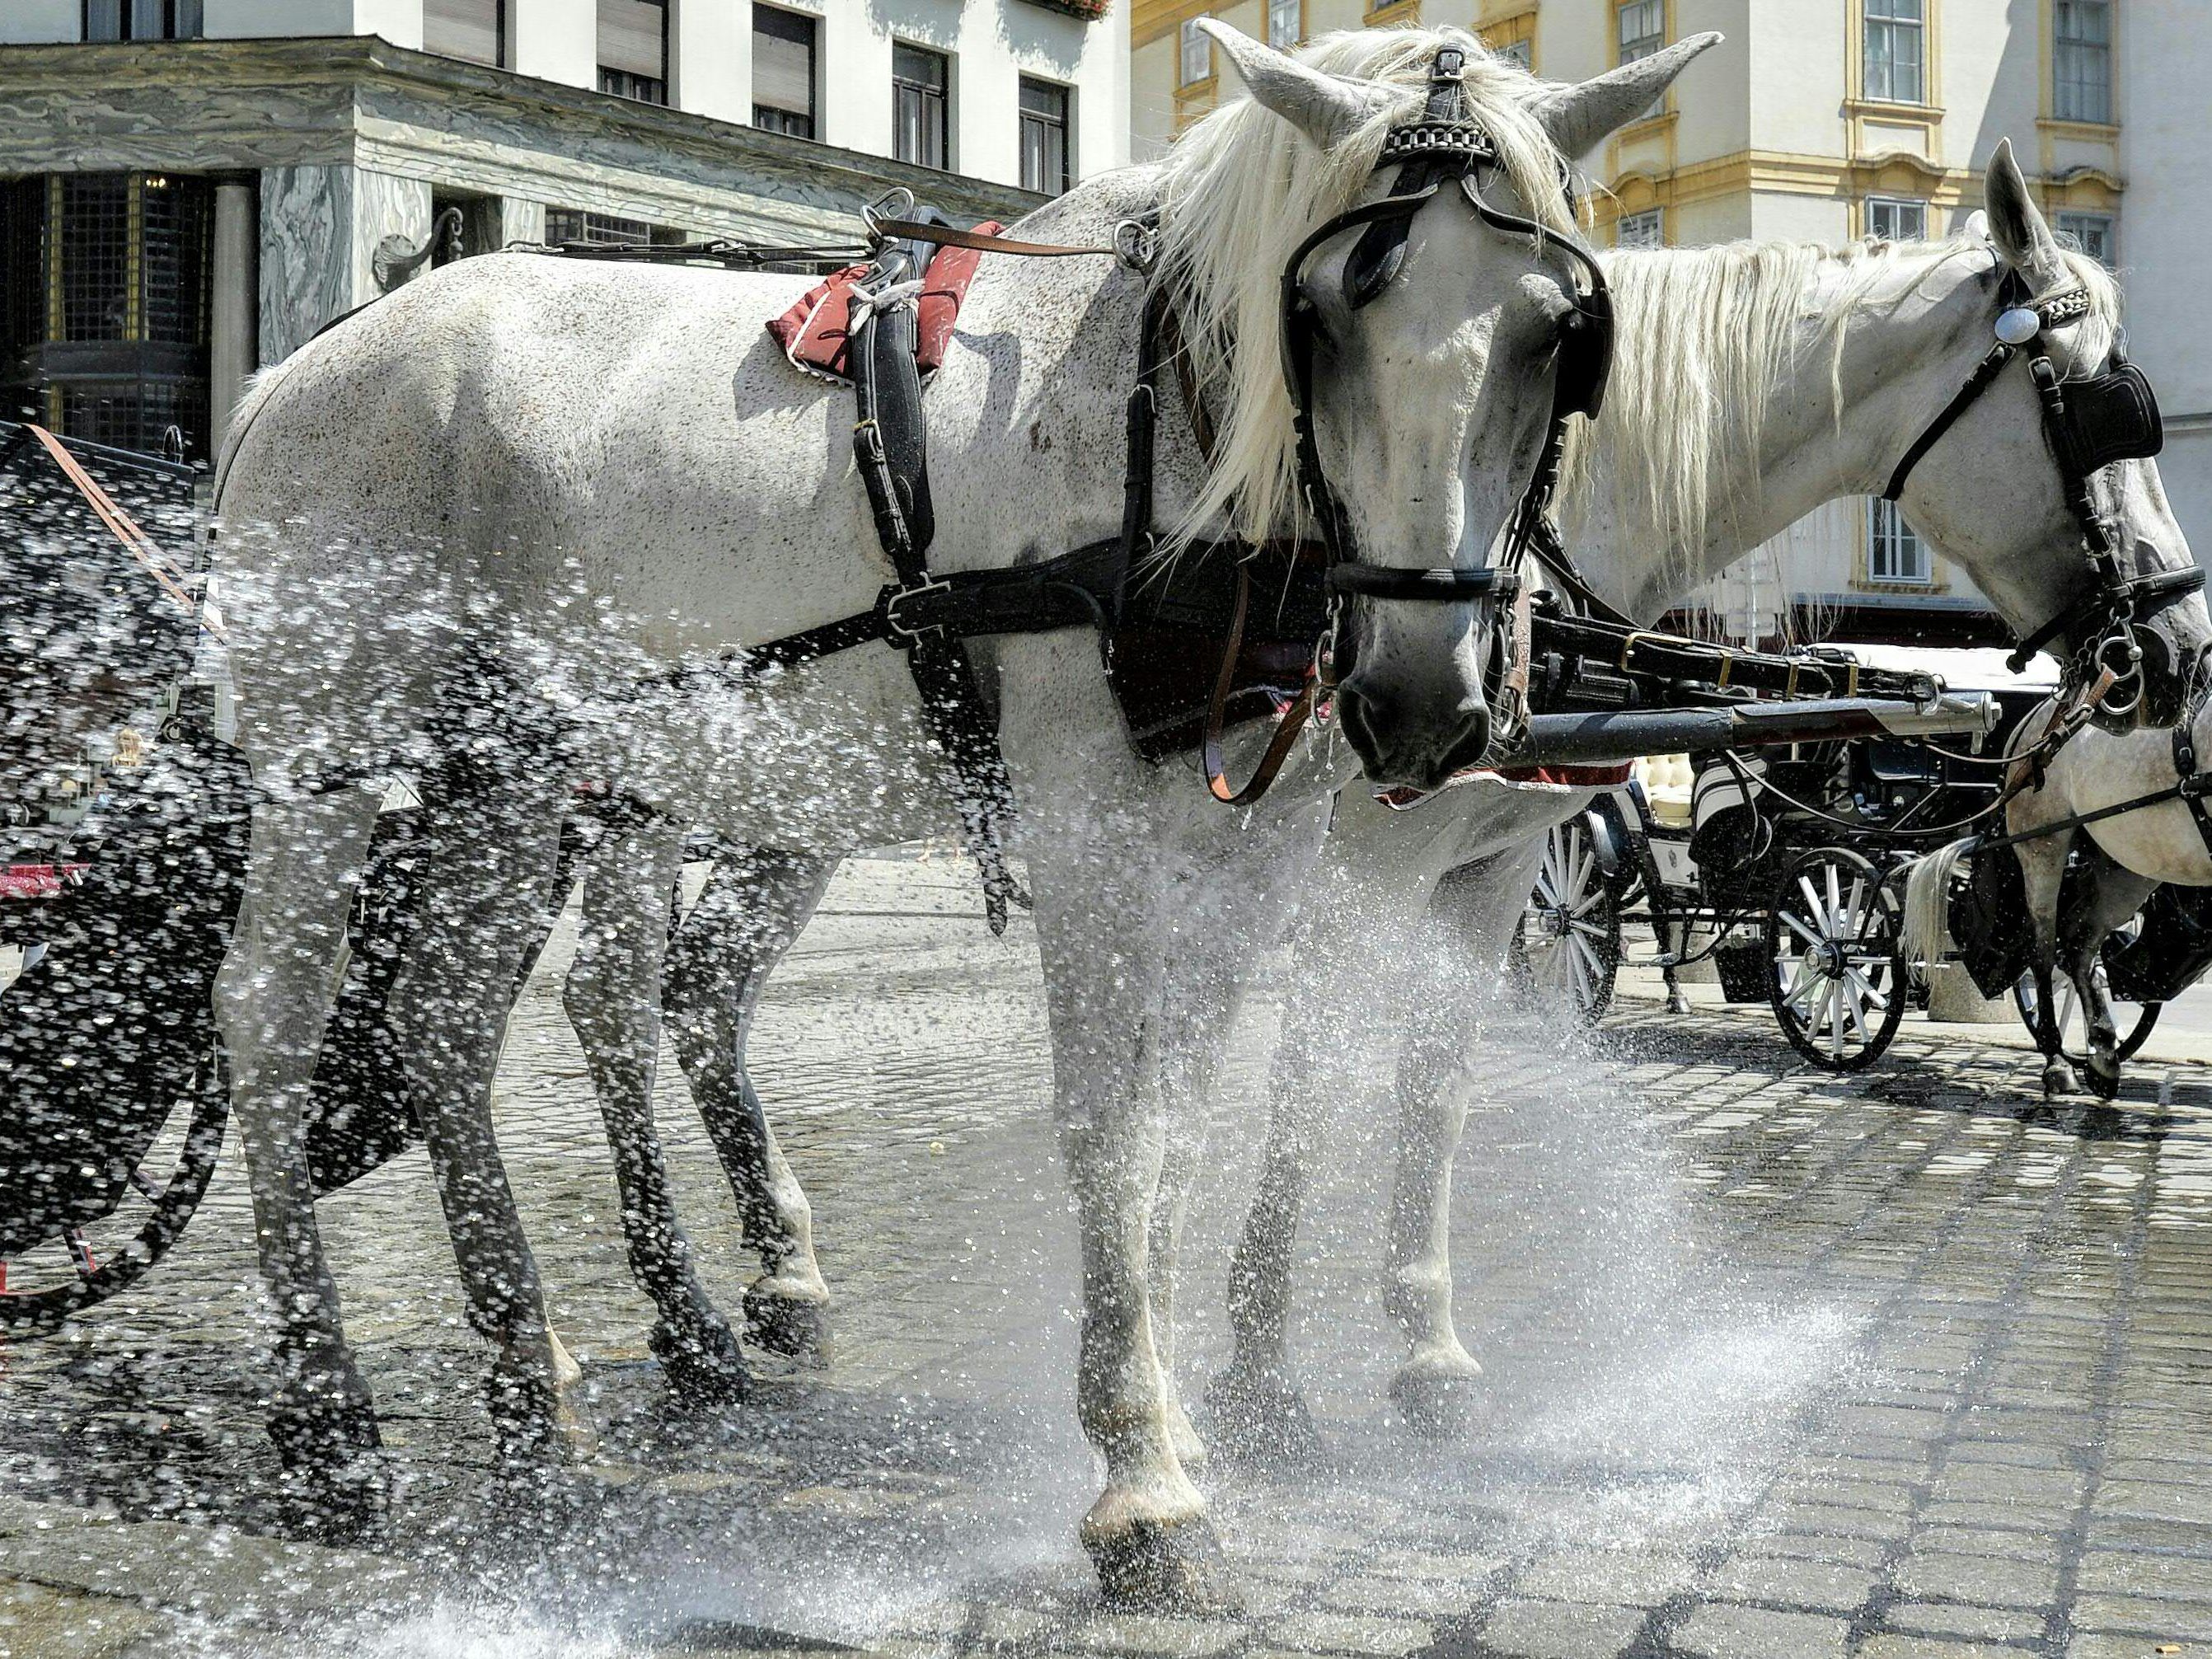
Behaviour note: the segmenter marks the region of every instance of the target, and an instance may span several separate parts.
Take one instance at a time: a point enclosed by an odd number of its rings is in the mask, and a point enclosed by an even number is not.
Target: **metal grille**
[[[653,227],[646,222],[564,209],[549,209],[547,216],[547,240],[549,243],[617,246],[645,246],[654,242]]]
[[[143,338],[152,342],[198,347],[208,343],[209,283],[207,279],[211,221],[210,194],[204,181],[155,175],[144,180],[142,256]]]
[[[61,180],[62,213],[60,290],[63,324],[58,338],[67,341],[118,341],[128,338],[130,288],[130,192],[127,175],[71,175]]]

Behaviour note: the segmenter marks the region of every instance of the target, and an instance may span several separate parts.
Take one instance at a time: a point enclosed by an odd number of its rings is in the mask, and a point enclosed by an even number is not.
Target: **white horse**
[[[2095,304],[2059,346],[2076,368],[2100,363],[2118,319],[2118,291],[2094,263],[2059,252],[2004,147],[1989,183],[1995,239],[1845,249],[1749,245],[1611,258],[1622,334],[1620,390],[1584,451],[1576,489],[1577,557],[1601,594],[1640,619],[1656,619],[1695,584],[1825,500],[1880,487],[1911,437],[1930,421],[1990,343],[1998,272],[2015,270],[2039,293],[2081,282]],[[1298,1206],[1325,1128],[1323,1104],[1361,1091],[1350,1062],[1374,1063],[1372,1030],[1408,1007],[1417,1014],[1400,1073],[1402,1162],[1389,1229],[1387,1298],[1413,1340],[1392,1392],[1417,1419],[1449,1422],[1480,1371],[1452,1328],[1447,1216],[1450,1167],[1464,1113],[1445,1080],[1466,1049],[1465,947],[1494,958],[1523,903],[1544,830],[1586,804],[1588,794],[1534,793],[1478,780],[1398,813],[1356,789],[1341,797],[1323,865],[1302,897],[1301,970],[1268,1097],[1279,1107],[1257,1200],[1231,1282],[1238,1358],[1212,1394],[1213,1420],[1234,1448],[1294,1447],[1305,1418],[1285,1356],[1287,1280]],[[2049,468],[2025,374],[2015,374],[1945,439],[1936,465],[1914,471],[1907,502],[2026,631],[2062,607],[2083,580],[2055,479],[2033,494]],[[763,981],[817,903],[835,861],[739,853],[740,881],[716,870],[667,981],[670,1018],[709,1121],[759,1113],[742,1064],[745,1028]],[[747,1312],[777,1346],[797,1346],[820,1330],[828,1292],[811,1256],[809,1212],[763,1125],[718,1139],[769,1271],[748,1291]],[[1148,1251],[1154,1340],[1170,1354],[1177,1230],[1200,1150],[1194,1134],[1173,1136]],[[2112,480],[2134,563],[2145,570],[2187,564],[2190,556],[2148,467]],[[1168,1050],[1171,1097],[1208,1093],[1220,1032],[1198,1030]],[[2206,629],[2201,605],[2162,616],[2156,665],[2186,660]],[[1181,1415],[1172,1370],[1164,1379],[1171,1429],[1187,1463],[1201,1449]],[[613,925],[628,906],[617,892],[594,901],[595,871],[585,902]],[[1413,944],[1424,909],[1456,949]],[[1968,533],[1997,500],[2010,504],[1999,534]],[[2161,671],[2153,696],[2169,701],[2174,677]]]
[[[1989,240],[1853,246],[1837,253],[1775,245],[1616,254],[1607,260],[1622,335],[1613,391],[1571,479],[1567,542],[1596,592],[1638,622],[1653,622],[1701,581],[1827,500],[1881,491],[1904,453],[1990,349],[2002,273],[2014,271],[2037,296],[2080,284],[2093,301],[2088,314],[2051,336],[2054,359],[2069,378],[2100,372],[2115,341],[2120,298],[2101,266],[2059,247],[2003,143],[1985,179]],[[1344,793],[1314,890],[1302,899],[1302,965],[1267,1097],[1275,1113],[1260,1188],[1231,1274],[1235,1359],[1211,1395],[1218,1437],[1241,1446],[1296,1449],[1306,1417],[1286,1354],[1288,1283],[1299,1203],[1328,1131],[1328,1106],[1360,1093],[1351,1056],[1371,1061],[1373,1045],[1348,1040],[1359,988],[1414,1012],[1414,1032],[1398,1073],[1399,1164],[1388,1231],[1383,1296],[1411,1342],[1391,1391],[1412,1418],[1446,1425],[1461,1417],[1481,1370],[1453,1328],[1448,1206],[1453,1158],[1465,1120],[1470,997],[1451,973],[1473,959],[1497,963],[1527,896],[1545,831],[1588,805],[1589,794],[1534,793],[1477,781],[1399,813],[1356,787]],[[1901,502],[1915,526],[1971,574],[2014,632],[2025,636],[2081,596],[2088,575],[2027,371],[2017,365],[2002,375],[1911,473]],[[2148,460],[2099,475],[2098,502],[2119,525],[2122,568],[2133,574],[2187,568],[2194,560]],[[2212,628],[2200,597],[2162,610],[2144,629],[2149,705],[2176,708]],[[1416,951],[1406,972],[1385,978],[1364,941],[1403,935],[1430,906],[1462,948],[1447,956]],[[2158,823],[2169,848],[2192,833],[2173,809]],[[2148,756],[2164,736],[2106,739]]]
[[[475,1326],[498,1344],[491,1401],[518,1457],[554,1439],[563,1371],[489,1124],[488,1085],[514,970],[573,779],[604,778],[672,823],[704,823],[745,842],[823,854],[939,832],[952,823],[953,784],[928,748],[906,665],[877,646],[702,690],[669,672],[872,605],[886,568],[843,450],[848,403],[793,375],[761,328],[805,289],[803,279],[596,265],[514,255],[454,265],[326,333],[257,387],[225,449],[220,562],[244,746],[263,787],[240,931],[217,992],[253,1183],[263,1272],[283,1326],[272,1432],[335,1495],[375,1496],[374,1416],[349,1352],[315,1226],[302,1121],[348,902],[376,814],[372,781],[395,768],[424,778],[434,855],[425,920],[392,994]],[[1048,985],[1062,1147],[1080,1215],[1084,1307],[1078,1409],[1107,1475],[1081,1531],[1110,1595],[1125,1601],[1201,1601],[1212,1595],[1212,1530],[1169,1436],[1144,1287],[1145,1232],[1160,1164],[1165,969],[1182,920],[1250,893],[1257,921],[1207,943],[1225,963],[1271,936],[1269,890],[1312,844],[1342,765],[1324,750],[1255,812],[1231,816],[1131,753],[1089,634],[1070,630],[978,642],[1020,813]],[[1215,28],[1255,96],[1201,122],[1161,166],[1093,179],[1019,226],[1024,237],[1097,244],[1150,211],[1222,442],[1205,465],[1176,409],[1162,421],[1161,499],[1192,530],[1273,533],[1291,521],[1292,437],[1274,342],[1285,258],[1317,226],[1389,188],[1374,167],[1389,128],[1419,109],[1443,31],[1385,32],[1321,43],[1305,64]],[[1368,561],[1395,568],[1480,567],[1527,483],[1545,429],[1570,274],[1556,243],[1504,234],[1441,193],[1413,216],[1402,273],[1367,305],[1346,304],[1339,238],[1309,268],[1320,331],[1314,404],[1320,456]],[[1118,432],[1145,284],[1103,261],[997,262],[977,282],[931,398],[940,570],[999,568],[1112,534],[1122,507]],[[1484,711],[1470,607],[1386,599],[1356,605],[1357,672],[1340,690],[1364,709],[1362,759],[1377,779],[1434,785]],[[1579,88],[1547,88],[1471,52],[1463,89],[1501,155],[1484,182],[1494,203],[1566,230],[1557,172],[1661,92],[1708,36]],[[649,1079],[655,967],[643,947],[608,955],[601,1080],[636,1098]],[[669,848],[634,848],[664,904]]]
[[[2076,827],[2069,821],[2164,792],[2178,782],[2173,731],[2161,726],[2114,733],[2091,724],[2076,732],[2047,762],[2040,784],[2021,775],[2022,789],[2005,805],[2004,834],[2030,836],[2009,848],[1977,852],[1974,837],[1962,839],[1912,864],[1906,878],[1903,944],[1908,961],[1936,960],[1948,946],[1951,877],[1964,856],[2015,857],[2023,878],[2029,969],[2037,980],[2037,1042],[2045,1061],[2045,1095],[2071,1093],[2079,1082],[2065,1053],[2055,1010],[2052,974],[2062,969],[2075,985],[2085,1017],[2088,1087],[2105,1100],[2116,1095],[2120,1074],[2118,1032],[2099,964],[2106,939],[2138,913],[2160,883],[2212,887],[2212,850],[2185,801],[2170,799]],[[2212,754],[2212,707],[2199,691],[2184,715],[2195,756]],[[2012,752],[2023,755],[2041,738],[2059,710],[2056,701],[2024,719],[2014,737]],[[2083,834],[2093,845],[2078,891],[2060,902],[2070,854]]]

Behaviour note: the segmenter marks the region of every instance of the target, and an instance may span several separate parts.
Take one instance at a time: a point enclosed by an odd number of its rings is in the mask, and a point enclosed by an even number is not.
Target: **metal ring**
[[[1158,252],[1157,234],[1152,228],[1135,219],[1120,221],[1115,227],[1111,240],[1115,256],[1125,267],[1141,276],[1149,276],[1157,262]]]
[[[872,238],[878,236],[878,222],[883,219],[902,219],[910,217],[916,207],[916,198],[911,190],[904,186],[894,186],[873,201],[863,206],[861,213],[864,226]]]

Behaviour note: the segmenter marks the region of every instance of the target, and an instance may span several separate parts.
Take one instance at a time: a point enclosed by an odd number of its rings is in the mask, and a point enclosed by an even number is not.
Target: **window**
[[[507,0],[424,0],[424,49],[430,52],[497,67],[507,67]]]
[[[2078,248],[2106,266],[2112,267],[2118,263],[2114,219],[2108,214],[2060,211],[2056,217],[2056,228],[2063,241]]]
[[[1924,0],[1864,0],[1863,95],[1870,100],[1916,104],[1925,102]]]
[[[1616,222],[1615,246],[1622,248],[1653,249],[1663,246],[1663,210],[1654,209],[1638,213],[1622,216]]]
[[[900,43],[893,43],[894,155],[898,160],[941,170],[949,167],[947,92],[949,78],[948,59],[941,53]]]
[[[174,426],[189,455],[206,454],[210,422],[207,374],[212,188],[204,178],[157,173],[71,173],[17,180],[0,193],[0,410],[31,413],[71,435],[143,451],[160,450]]]
[[[1929,549],[1908,524],[1896,503],[1876,496],[1869,498],[1867,571],[1870,583],[1928,586],[1933,582],[1932,559]]]
[[[1617,9],[1616,17],[1619,63],[1625,64],[1651,55],[1664,45],[1665,19],[1665,0],[1623,0]],[[1648,119],[1663,112],[1664,93],[1635,118],[1638,120]]]
[[[816,137],[817,21],[811,17],[755,3],[753,7],[753,124],[759,128],[802,138]]]
[[[1023,76],[1019,82],[1019,137],[1022,187],[1053,196],[1066,191],[1073,182],[1069,147],[1069,89],[1064,86]]]
[[[1921,240],[1927,235],[1927,204],[1920,201],[1891,198],[1872,198],[1866,203],[1866,224],[1869,235],[1887,241]]]
[[[678,228],[620,216],[552,206],[547,210],[545,235],[548,245],[577,244],[604,246],[680,246],[690,239],[685,232]]]
[[[1279,49],[1285,49],[1296,44],[1303,36],[1303,0],[1267,0],[1267,44]]]
[[[640,101],[665,105],[668,100],[668,10],[666,0],[599,0],[599,86],[601,92]]]
[[[1212,76],[1212,39],[1198,27],[1198,19],[1185,19],[1181,26],[1179,35],[1179,83],[1188,86],[1206,81]]]
[[[2111,56],[2112,8],[2108,0],[2054,0],[2053,25],[2054,113],[2058,119],[2100,124],[2112,122]]]
[[[86,42],[198,39],[203,34],[203,0],[84,0],[82,32]]]

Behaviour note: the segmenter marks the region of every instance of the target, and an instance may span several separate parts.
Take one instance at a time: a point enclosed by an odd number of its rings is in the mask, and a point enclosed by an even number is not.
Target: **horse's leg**
[[[362,1521],[382,1505],[383,1475],[371,1455],[380,1443],[372,1402],[343,1339],[338,1297],[319,1238],[307,1144],[312,1087],[350,905],[376,817],[374,797],[350,792],[316,799],[262,802],[253,811],[251,850],[237,933],[219,975],[216,997],[230,1071],[234,1105],[248,1164],[261,1274],[279,1327],[276,1353],[277,1380],[269,1429],[286,1464],[307,1481],[334,1521]]]
[[[1077,1385],[1079,1415],[1087,1437],[1106,1461],[1106,1486],[1079,1528],[1109,1602],[1164,1609],[1222,1602],[1218,1543],[1169,1434],[1166,1397],[1152,1328],[1146,1279],[1147,1232],[1163,1158],[1160,1028],[1164,965],[1158,921],[1162,890],[1141,862],[1070,829],[1056,835],[1035,834],[1030,863],[1054,1050],[1055,1109],[1061,1153],[1079,1212],[1084,1302]]]
[[[504,1456],[519,1466],[552,1449],[560,1432],[579,1442],[588,1438],[564,1396],[580,1378],[548,1328],[534,1258],[523,1232],[493,1132],[489,1095],[518,968],[556,859],[562,803],[530,798],[525,781],[536,769],[526,756],[508,757],[506,778],[491,787],[467,787],[450,773],[425,802],[432,816],[432,872],[421,925],[404,958],[392,997],[395,1030],[413,1068],[408,1082],[422,1120],[473,1328],[499,1347],[487,1389]]]
[[[667,943],[669,904],[683,848],[681,827],[660,819],[611,836],[587,871],[577,951],[564,987],[564,1007],[586,1052],[613,1152],[631,1271],[659,1313],[650,1342],[672,1387],[687,1398],[713,1401],[742,1398],[748,1379],[738,1339],[699,1282],[672,1193],[653,1115],[652,1095],[659,1048],[661,966]]]
[[[1209,1118],[1231,1030],[1255,955],[1273,942],[1268,918],[1282,915],[1282,879],[1310,862],[1292,851],[1319,829],[1295,816],[1278,826],[1252,826],[1251,835],[1278,835],[1279,850],[1262,854],[1265,884],[1191,884],[1173,900],[1178,937],[1167,971],[1163,1030],[1164,1146],[1158,1192],[1152,1210],[1147,1249],[1153,1335],[1160,1362],[1170,1434],[1185,1467],[1195,1470],[1206,1462],[1206,1450],[1182,1403],[1176,1369],[1176,1309],[1181,1235],[1193,1186],[1203,1164]]]
[[[2086,883],[2074,914],[2064,919],[2069,963],[2089,1035],[2088,1082],[2092,1091],[2106,1101],[2116,1097],[2120,1076],[2117,1030],[2107,992],[2097,970],[2106,939],[2139,910],[2157,885],[2154,880],[2124,869],[2099,853],[2091,858]]]
[[[2043,1082],[2045,1097],[2074,1092],[2080,1087],[2072,1068],[2064,1057],[2054,993],[2054,972],[2057,954],[2060,896],[2074,831],[2063,830],[2019,843],[2014,848],[2022,870],[2026,904],[2031,925],[2030,963],[2036,987],[2038,1006],[2035,1036],[2045,1062]]]
[[[1390,1383],[1390,1393],[1410,1424],[1440,1432],[1463,1420],[1474,1404],[1481,1368],[1455,1334],[1449,1231],[1451,1172],[1468,1111],[1462,1069],[1483,997],[1480,987],[1497,981],[1509,932],[1526,903],[1544,843],[1537,837],[1521,848],[1445,876],[1431,902],[1430,919],[1448,941],[1424,951],[1431,982],[1414,996],[1414,1022],[1398,1067],[1399,1160],[1389,1228],[1386,1302],[1407,1334],[1411,1352]]]
[[[747,1244],[758,1252],[765,1271],[744,1291],[744,1310],[750,1336],[768,1350],[822,1365],[829,1358],[828,1291],[813,1251],[811,1207],[776,1141],[745,1067],[744,1051],[761,992],[772,969],[799,936],[823,896],[837,861],[725,845],[719,848],[705,890],[670,944],[661,988],[665,1018],[705,1125],[732,1189]]]

